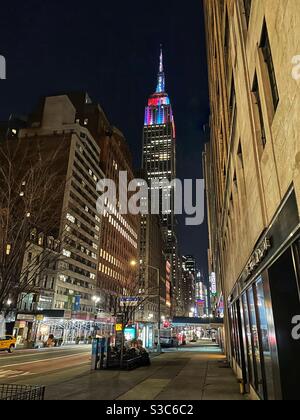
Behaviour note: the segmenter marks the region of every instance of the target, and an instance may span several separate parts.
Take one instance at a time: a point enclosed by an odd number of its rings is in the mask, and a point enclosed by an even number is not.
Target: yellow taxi
[[[7,351],[11,354],[14,350],[16,346],[16,340],[13,336],[7,335],[3,337],[0,337],[0,351]]]

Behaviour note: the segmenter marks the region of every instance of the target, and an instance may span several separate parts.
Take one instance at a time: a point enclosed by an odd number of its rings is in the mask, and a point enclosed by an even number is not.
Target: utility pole
[[[161,343],[160,339],[161,325],[161,293],[160,274],[160,270],[159,268],[148,265],[146,266],[156,271],[157,273],[157,280],[158,298],[158,333],[157,352],[160,353],[161,353]]]

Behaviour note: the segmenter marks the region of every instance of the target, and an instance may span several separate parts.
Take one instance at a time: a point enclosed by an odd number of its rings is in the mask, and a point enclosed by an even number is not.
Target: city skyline
[[[114,5],[99,5],[83,13],[89,19],[83,21],[80,33],[92,34],[98,41],[100,54],[93,54],[92,46],[87,35],[81,36],[75,30],[71,44],[66,22],[76,21],[79,12],[76,7],[68,11],[69,18],[65,14],[66,7],[60,4],[40,6],[34,2],[19,7],[15,12],[15,22],[19,28],[19,34],[24,33],[22,38],[14,34],[10,37],[2,37],[4,41],[2,53],[7,59],[7,79],[1,87],[3,101],[0,105],[0,120],[8,119],[10,113],[27,114],[34,108],[39,97],[69,91],[87,91],[95,101],[101,103],[110,120],[123,131],[132,152],[136,169],[141,167],[141,149],[144,117],[143,112],[145,100],[154,88],[153,75],[157,73],[157,58],[161,44],[163,44],[165,66],[168,73],[168,89],[171,94],[177,124],[178,178],[202,178],[202,168],[201,155],[206,138],[202,131],[203,125],[207,124],[209,112],[205,45],[203,25],[195,25],[203,19],[201,3],[189,6],[184,12],[190,21],[191,17],[196,23],[189,28],[182,27],[181,34],[174,30],[177,24],[181,25],[179,18],[180,3],[173,2],[171,9],[167,3],[160,7],[159,21],[155,21],[156,11],[139,6],[139,2],[133,0],[124,12],[131,23],[128,37],[123,38],[110,27],[109,22],[116,9]],[[178,234],[182,252],[195,254],[205,272],[207,265],[207,231],[206,224],[194,229],[187,227],[180,221]],[[39,43],[33,34],[26,31],[26,23],[29,17],[37,25],[35,30],[40,32]],[[125,5],[120,4],[114,17],[121,30],[128,31],[124,26],[121,10]],[[48,28],[48,18],[55,14],[56,35]],[[96,15],[102,16],[103,26],[96,25]],[[10,32],[8,25],[8,18],[0,30]],[[77,54],[78,46],[84,58],[78,62]],[[144,25],[135,26],[134,21],[143,21]],[[179,49],[182,55],[180,61],[176,57]],[[132,111],[128,114],[124,112],[124,106]],[[173,23],[168,20],[167,15],[172,17]],[[86,24],[94,21],[95,26]],[[41,49],[40,45],[45,45],[46,49]],[[64,52],[68,50],[68,60]],[[55,64],[60,62],[59,69]],[[22,59],[22,66],[18,63]]]
[[[157,4],[138,1],[98,2],[28,0],[16,6],[13,1],[2,7],[0,34],[0,400],[52,400],[101,401],[99,412],[105,415],[194,415],[199,417],[203,401],[299,401],[300,304],[300,0],[199,0],[187,2],[168,0]]]

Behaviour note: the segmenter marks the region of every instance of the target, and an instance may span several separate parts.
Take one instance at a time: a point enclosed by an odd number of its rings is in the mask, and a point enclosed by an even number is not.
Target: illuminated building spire
[[[161,44],[160,59],[160,63],[158,77],[158,82],[157,86],[156,93],[164,93],[165,91],[165,77],[163,63],[163,53],[162,46]]]
[[[159,72],[162,73],[164,72],[163,63],[163,51],[162,46],[161,44],[160,59],[160,65]]]

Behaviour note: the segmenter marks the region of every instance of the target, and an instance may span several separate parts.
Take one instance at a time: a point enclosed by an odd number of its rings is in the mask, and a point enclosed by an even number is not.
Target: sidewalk
[[[152,358],[152,366],[130,371],[101,371],[86,373],[75,379],[56,385],[49,386],[46,390],[46,399],[51,400],[151,400],[245,400],[239,392],[239,385],[231,369],[224,367],[225,358],[215,346],[208,346],[204,348],[195,346],[191,346],[180,350],[165,353],[158,357]]]

